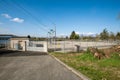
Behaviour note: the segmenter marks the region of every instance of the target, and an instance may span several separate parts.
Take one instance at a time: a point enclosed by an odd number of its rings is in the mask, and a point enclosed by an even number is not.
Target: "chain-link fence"
[[[65,52],[74,52],[82,50],[86,50],[88,47],[103,48],[110,48],[111,46],[120,44],[120,41],[87,41],[73,40],[62,40],[64,41],[59,41],[53,42],[55,41],[51,42],[48,42],[48,50],[52,51]]]
[[[45,49],[48,48],[48,51],[52,51],[63,52],[77,52],[75,51],[85,50],[89,47],[104,48],[109,48],[114,45],[120,45],[120,40],[112,41],[88,41],[74,40],[69,40],[55,41],[56,40],[51,41],[47,40],[49,41],[38,41],[32,42],[31,40],[28,44],[27,42],[28,45],[26,46],[30,48],[28,49],[35,50],[40,50],[36,48],[42,47],[41,42],[46,44],[47,45]],[[10,41],[9,40],[7,41],[3,40],[3,42],[1,39],[0,43],[0,47],[3,47],[8,49],[9,47],[10,49]],[[35,49],[32,48],[35,47]]]

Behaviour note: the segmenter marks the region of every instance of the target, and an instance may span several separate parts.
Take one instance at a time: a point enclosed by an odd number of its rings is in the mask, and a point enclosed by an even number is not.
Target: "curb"
[[[90,79],[81,73],[70,67],[64,63],[54,56],[50,54],[49,55],[57,61],[64,66],[69,70],[75,74],[83,80],[92,80]]]

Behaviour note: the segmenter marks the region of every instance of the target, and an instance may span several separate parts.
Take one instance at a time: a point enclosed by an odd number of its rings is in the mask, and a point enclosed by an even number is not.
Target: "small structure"
[[[20,37],[18,38],[11,38],[10,41],[11,49],[13,50],[26,51],[36,51],[43,52],[47,52],[47,42],[43,41],[30,41],[29,38]]]
[[[1,34],[0,35],[0,48],[4,48],[12,50],[25,51],[36,51],[43,52],[47,52],[47,42],[45,41],[30,41],[28,37],[24,37],[23,35],[23,37],[19,36],[4,34],[5,35]]]
[[[27,38],[20,37],[16,38],[11,38],[10,41],[10,47],[13,51],[14,50],[27,51],[27,44],[29,41],[29,39]]]
[[[15,35],[7,34],[0,34],[0,48],[9,48],[10,46],[10,38],[17,37]]]

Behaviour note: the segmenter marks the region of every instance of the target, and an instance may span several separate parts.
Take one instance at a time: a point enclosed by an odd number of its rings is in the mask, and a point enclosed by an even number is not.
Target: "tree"
[[[120,39],[120,32],[117,32],[116,37],[119,41]]]
[[[80,38],[79,34],[76,34],[75,31],[72,31],[71,36],[70,34],[70,39],[79,39]]]
[[[104,29],[103,30],[100,34],[100,38],[103,40],[108,40],[109,36],[109,33],[106,28]]]
[[[75,31],[73,31],[70,36],[70,39],[75,39],[76,34]]]
[[[95,40],[98,41],[100,39],[100,35],[98,34],[96,34]]]
[[[109,37],[111,40],[115,40],[115,34],[112,32],[111,31]]]
[[[29,35],[26,37],[31,38],[31,36]]]
[[[79,34],[76,34],[75,37],[75,39],[79,39],[80,38]]]

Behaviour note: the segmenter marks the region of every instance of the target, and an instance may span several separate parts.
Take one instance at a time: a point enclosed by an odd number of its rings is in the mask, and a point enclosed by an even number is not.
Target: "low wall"
[[[26,46],[27,50],[28,51],[36,51],[43,52],[47,52],[47,42],[37,41],[29,41],[31,42],[27,43],[27,48]]]

